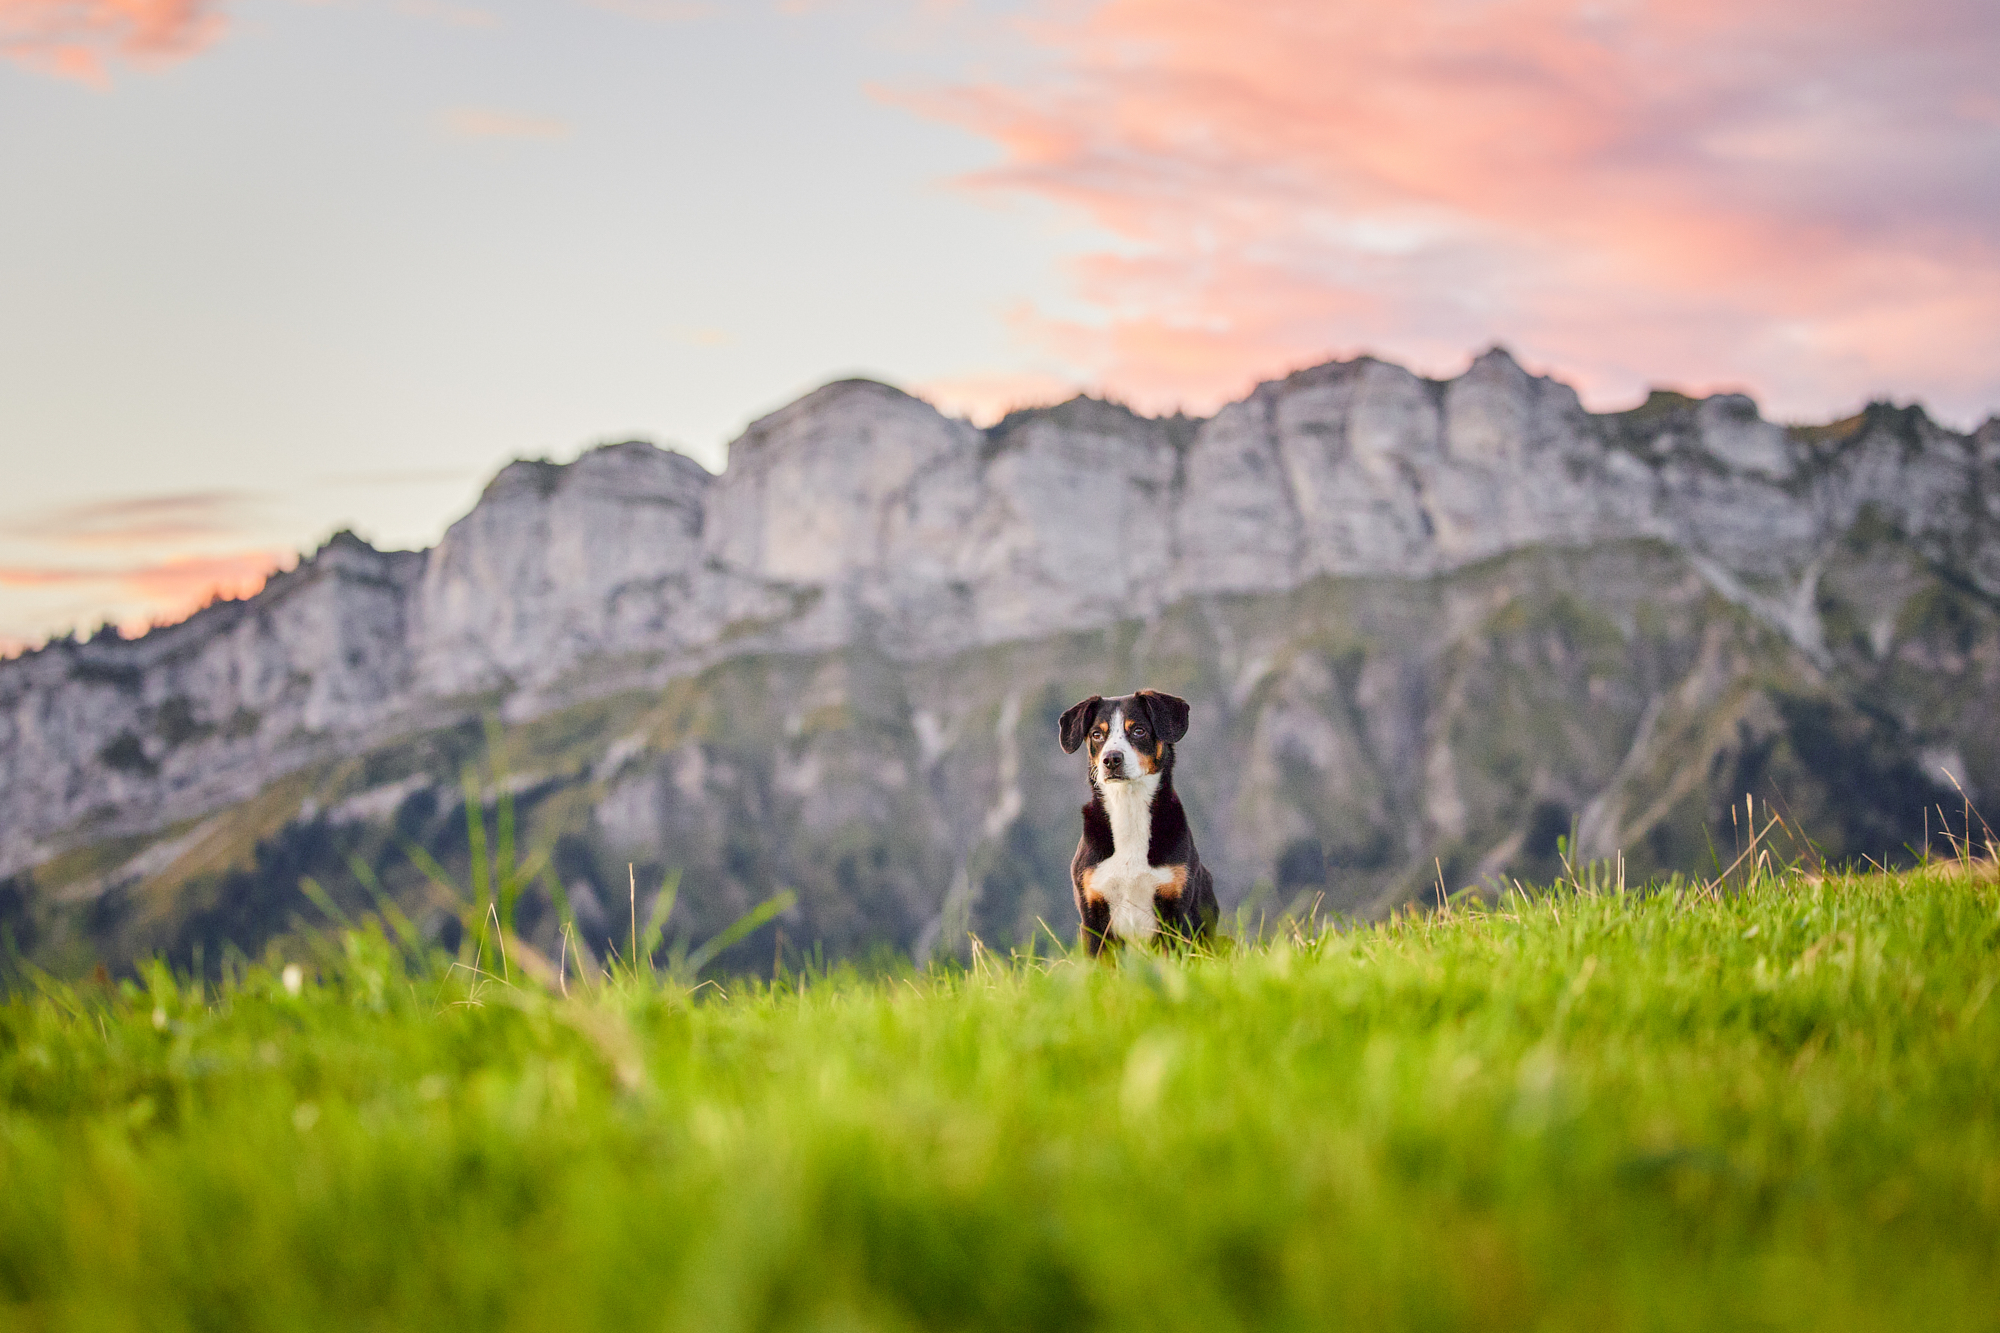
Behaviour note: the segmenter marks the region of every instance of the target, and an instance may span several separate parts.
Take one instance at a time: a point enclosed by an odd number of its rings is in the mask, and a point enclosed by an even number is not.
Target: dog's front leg
[[[1085,899],[1082,905],[1082,935],[1088,954],[1094,958],[1100,956],[1110,941],[1110,905],[1103,897],[1091,897]]]

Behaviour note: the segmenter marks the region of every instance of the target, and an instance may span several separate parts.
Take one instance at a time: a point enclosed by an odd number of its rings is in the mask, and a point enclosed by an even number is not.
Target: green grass
[[[115,988],[47,984],[0,1007],[0,1327],[31,1329],[748,1329],[753,1328],[2000,1329],[2000,888],[1985,869],[1941,866],[1900,877],[1769,877],[1738,893],[1569,894],[1292,938],[1183,962],[1132,955],[1119,966],[983,958],[968,972],[700,987],[629,978],[557,995],[406,957],[378,931],[332,940],[292,994],[281,971],[258,967],[205,992],[160,970]]]

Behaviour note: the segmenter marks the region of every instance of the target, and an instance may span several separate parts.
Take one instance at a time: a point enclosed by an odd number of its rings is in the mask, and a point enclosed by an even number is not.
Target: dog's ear
[[[1064,753],[1074,753],[1082,743],[1094,719],[1096,707],[1101,701],[1101,696],[1093,695],[1074,705],[1063,713],[1059,721],[1059,737]]]
[[[1146,703],[1154,732],[1162,740],[1170,744],[1179,742],[1187,733],[1191,706],[1181,698],[1144,688],[1136,694]]]

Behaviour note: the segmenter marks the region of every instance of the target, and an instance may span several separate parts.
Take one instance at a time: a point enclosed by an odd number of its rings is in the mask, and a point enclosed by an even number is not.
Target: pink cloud
[[[983,373],[936,377],[912,386],[912,392],[945,412],[965,418],[981,426],[992,425],[1014,409],[1062,403],[1083,390],[1074,380],[1046,373],[1024,372],[1020,373]]]
[[[220,35],[225,21],[212,0],[0,0],[0,53],[31,67],[101,86],[108,78],[106,60],[115,56],[141,64],[163,62],[194,54]]]
[[[295,553],[273,549],[203,554],[108,567],[26,564],[0,565],[0,589],[62,590],[110,608],[112,617],[127,633],[177,622],[212,601],[248,597],[261,589],[271,575],[297,562]],[[25,642],[19,634],[6,636],[8,642]]]
[[[1440,370],[1498,338],[1603,398],[1634,394],[1651,378],[1752,384],[1783,410],[1817,412],[1881,390],[1920,395],[1965,414],[2000,405],[2000,138],[1992,115],[1991,70],[2000,66],[2000,10],[1973,0],[1919,0],[1901,7],[1833,0],[1805,12],[1777,1],[1421,0],[1397,7],[1281,0],[1250,7],[1218,0],[1106,0],[1079,13],[1052,9],[1023,30],[1050,58],[1039,77],[955,87],[897,100],[989,138],[1000,160],[964,181],[971,190],[1033,196],[1081,212],[1107,240],[1074,260],[1070,276],[1090,318],[1025,313],[1021,332],[1142,404],[1208,406],[1283,368],[1366,346]]]

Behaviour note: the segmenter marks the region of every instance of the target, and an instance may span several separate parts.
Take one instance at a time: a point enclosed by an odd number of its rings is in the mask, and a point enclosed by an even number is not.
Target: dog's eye
[[[1143,740],[1146,735],[1146,728],[1139,725],[1134,725],[1131,729],[1131,734],[1134,739]]]

